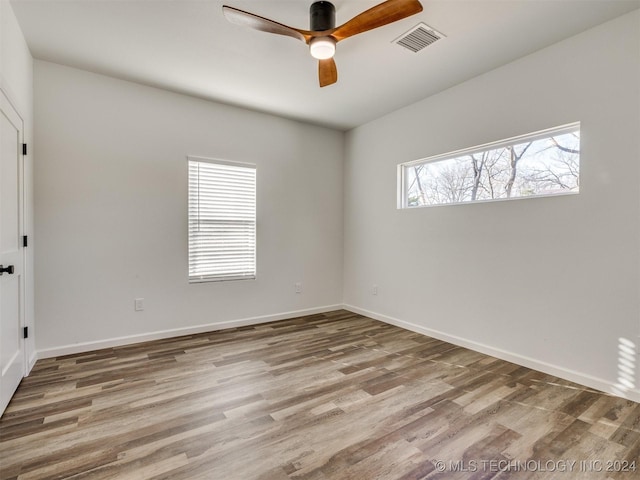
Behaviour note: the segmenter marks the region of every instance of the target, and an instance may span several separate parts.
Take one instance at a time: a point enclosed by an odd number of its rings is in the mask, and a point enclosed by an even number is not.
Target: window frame
[[[407,168],[427,163],[434,163],[454,159],[466,155],[473,155],[479,153],[521,144],[526,142],[533,141],[573,132],[581,128],[580,121],[567,124],[513,137],[441,154],[436,155],[398,164],[397,169],[397,209],[402,210],[430,207],[437,207],[503,201],[571,195],[579,195],[579,191],[568,191],[563,193],[547,194],[540,194],[525,196],[518,196],[506,198],[496,198],[424,205],[408,205],[408,186],[405,172]]]
[[[256,164],[251,163],[225,160],[216,158],[188,155],[187,158],[187,259],[187,272],[188,282],[192,284],[214,282],[222,282],[244,280],[255,280],[257,277],[257,232],[258,228],[257,221],[257,176],[258,170]],[[191,270],[191,235],[190,230],[191,218],[189,210],[190,206],[190,189],[189,185],[191,178],[189,170],[191,162],[204,163],[216,165],[245,168],[254,170],[254,196],[253,249],[253,275],[227,275],[213,274],[192,276],[190,272]]]

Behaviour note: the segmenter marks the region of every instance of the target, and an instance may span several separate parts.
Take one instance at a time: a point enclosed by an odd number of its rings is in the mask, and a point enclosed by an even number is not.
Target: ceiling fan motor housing
[[[310,8],[310,30],[315,31],[322,31],[332,29],[335,27],[335,8],[333,4],[327,1],[317,1],[312,4]]]

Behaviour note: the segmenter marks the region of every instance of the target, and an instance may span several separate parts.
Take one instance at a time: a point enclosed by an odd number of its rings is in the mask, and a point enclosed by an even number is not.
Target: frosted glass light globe
[[[333,38],[329,37],[314,37],[310,42],[310,52],[313,57],[320,60],[328,59],[333,57],[335,53],[336,46],[336,42]]]

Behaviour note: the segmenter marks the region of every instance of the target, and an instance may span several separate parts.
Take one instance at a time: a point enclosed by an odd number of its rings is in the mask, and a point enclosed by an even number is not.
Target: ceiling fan
[[[235,24],[266,32],[292,37],[309,45],[311,55],[319,61],[319,82],[321,87],[333,84],[337,81],[337,69],[333,56],[338,42],[353,36],[397,21],[418,13],[424,9],[418,0],[388,0],[363,12],[340,26],[335,27],[335,6],[327,1],[315,1],[310,8],[310,30],[293,28],[257,15],[228,6],[223,6],[223,12],[228,21]]]

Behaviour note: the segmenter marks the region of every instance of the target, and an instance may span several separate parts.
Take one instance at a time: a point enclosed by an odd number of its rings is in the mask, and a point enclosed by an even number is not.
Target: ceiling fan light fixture
[[[328,59],[333,57],[335,53],[336,47],[336,40],[331,37],[327,36],[325,37],[318,37],[312,38],[309,44],[310,52],[313,57],[320,60]]]
[[[336,48],[336,43],[359,34],[393,23],[420,12],[424,9],[419,0],[386,0],[355,16],[342,25],[335,27],[335,7],[330,1],[317,0],[310,7],[310,30],[294,28],[260,16],[223,4],[223,12],[225,16],[231,23],[268,33],[291,37],[308,45],[312,56],[318,60],[318,76],[320,87],[324,87],[337,82],[337,68],[333,58]]]

